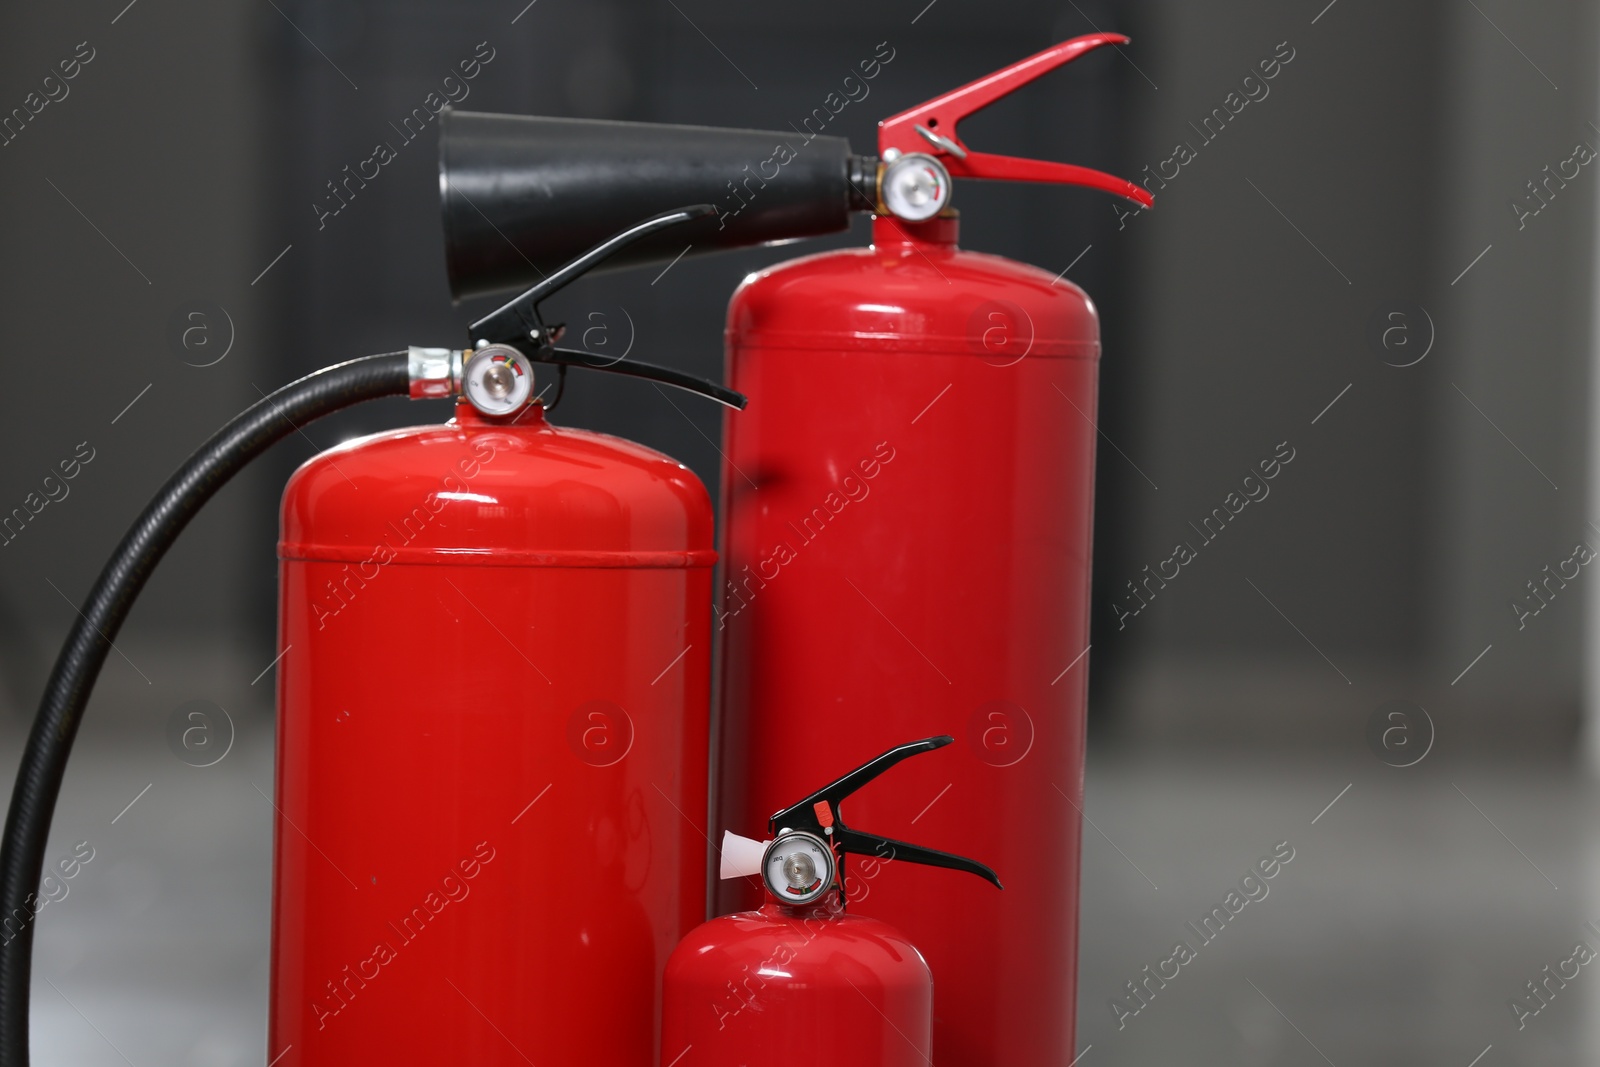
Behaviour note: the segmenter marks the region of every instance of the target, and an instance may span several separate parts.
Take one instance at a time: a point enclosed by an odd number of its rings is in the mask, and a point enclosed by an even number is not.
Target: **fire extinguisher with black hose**
[[[367,399],[396,395],[457,400],[449,423],[375,434],[313,457],[291,479],[282,504],[280,636],[286,655],[279,681],[269,1054],[287,1064],[580,1062],[625,1067],[649,1063],[658,1044],[661,965],[677,940],[704,917],[705,842],[681,813],[706,809],[713,520],[709,494],[691,472],[666,456],[620,439],[547,422],[572,365],[633,375],[743,407],[739,394],[669,369],[559,348],[560,327],[545,324],[538,303],[631,242],[711,213],[701,205],[649,218],[594,248],[470,327],[471,349],[418,348],[341,363],[282,388],[229,423],[176,472],[131,528],[92,589],[49,680],[14,789],[0,864],[5,913],[27,915],[70,747],[97,673],[141,586],[188,520],[247,461],[313,419]],[[23,922],[0,947],[0,1064],[26,1065],[32,922]],[[606,1021],[585,1014],[598,1002],[616,1013]]]

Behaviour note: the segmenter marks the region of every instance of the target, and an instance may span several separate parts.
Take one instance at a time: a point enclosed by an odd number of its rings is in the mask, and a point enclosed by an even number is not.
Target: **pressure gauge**
[[[833,884],[835,864],[832,848],[826,841],[812,834],[799,831],[781,832],[766,849],[762,871],[766,886],[776,899],[788,904],[801,905],[811,903],[825,895]]]
[[[884,204],[892,214],[907,221],[920,222],[936,216],[948,205],[951,189],[951,179],[944,166],[934,157],[920,153],[908,153],[900,156],[886,164],[880,183],[881,194]]]
[[[529,401],[533,391],[534,377],[531,363],[520,351],[509,346],[496,344],[482,347],[471,354],[464,369],[463,384],[466,397],[479,412],[489,416],[505,416],[521,410]]]

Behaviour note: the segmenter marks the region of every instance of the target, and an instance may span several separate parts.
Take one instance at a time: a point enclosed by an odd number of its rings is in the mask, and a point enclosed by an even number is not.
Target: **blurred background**
[[[1104,341],[1079,1004],[1082,1064],[1581,1064],[1600,1054],[1600,978],[1584,972],[1535,1016],[1519,1019],[1508,1003],[1600,926],[1600,832],[1594,787],[1599,582],[1580,561],[1599,543],[1593,355],[1598,123],[1595,4],[1536,0],[1212,0],[892,0],[767,6],[740,0],[343,0],[101,0],[64,6],[29,0],[8,8],[0,35],[0,115],[22,106],[63,59],[80,62],[66,95],[0,129],[0,335],[14,362],[0,420],[0,513],[20,505],[64,459],[81,462],[76,478],[0,550],[0,693],[6,781],[53,654],[104,556],[167,473],[226,418],[291,377],[366,352],[455,343],[479,306],[451,307],[444,277],[433,131],[410,143],[335,216],[314,205],[464,58],[491,49],[467,109],[786,129],[886,40],[895,57],[836,127],[869,152],[876,120],[1069,36],[1118,28],[1136,42],[1083,59],[963,125],[963,138],[984,150],[1069,161],[1152,182],[1158,210],[1135,218],[1087,190],[962,183],[963,245],[1065,272],[1100,304]],[[395,402],[311,426],[222,493],[161,566],[108,663],[65,786],[53,851],[88,840],[95,856],[40,920],[35,1005],[38,1063],[265,1063],[276,502],[287,472],[317,451],[363,432],[448,414]],[[723,307],[742,276],[797,250],[767,249],[681,262],[655,286],[650,271],[589,278],[549,305],[553,318],[604,326],[591,343],[718,378]],[[710,405],[604,375],[575,377],[558,420],[626,435],[679,457],[714,485],[721,415]],[[1280,840],[1297,851],[1270,894],[1137,1016],[1120,1020],[1107,1005]],[[1294,455],[1271,487],[1153,599],[1129,590],[1280,448]],[[226,707],[237,736],[227,759],[202,769],[176,759],[165,738],[174,708],[198,698]],[[1244,77],[1274,57],[1280,72],[1241,107]],[[1389,723],[1403,723],[1408,749],[1376,740]],[[857,229],[807,250],[865,241]]]

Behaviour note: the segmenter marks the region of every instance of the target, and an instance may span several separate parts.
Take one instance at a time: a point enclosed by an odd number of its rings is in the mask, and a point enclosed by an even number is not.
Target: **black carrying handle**
[[[530,357],[546,363],[604,371],[646,379],[695,393],[738,410],[743,410],[749,401],[743,394],[703,378],[658,365],[627,359],[615,360],[579,350],[552,348],[537,356],[530,353]]]
[[[742,411],[748,399],[735,391],[705,379],[654,364],[624,360],[596,362],[601,358],[583,351],[555,348],[552,331],[543,323],[538,304],[627,247],[662,230],[716,213],[711,205],[695,205],[664,212],[630,226],[584,252],[518,296],[469,325],[469,336],[475,347],[484,344],[499,344],[514,347],[534,362],[607,371],[653,381],[693,392]]]
[[[793,805],[774,814],[769,821],[769,830],[775,834],[783,829],[803,830],[832,841],[841,853],[905,861],[971,873],[983,878],[998,888],[1003,888],[997,874],[989,867],[972,859],[849,828],[843,823],[840,805],[845,799],[895,765],[912,756],[936,750],[952,743],[953,737],[942,735],[897,746],[830,783]],[[826,826],[816,809],[825,804],[831,821]]]

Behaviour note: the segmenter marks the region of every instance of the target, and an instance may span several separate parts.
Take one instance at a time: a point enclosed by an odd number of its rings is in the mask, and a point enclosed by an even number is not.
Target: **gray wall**
[[[0,680],[6,700],[31,707],[57,643],[102,561],[146,499],[190,450],[279,376],[266,323],[276,311],[250,283],[270,257],[257,242],[259,206],[267,195],[257,101],[262,91],[247,30],[252,21],[238,5],[140,3],[118,16],[124,5],[17,5],[7,11],[0,37],[0,98],[9,114],[86,40],[94,58],[0,152],[0,274],[4,279],[0,344],[9,355],[0,429],[0,508],[20,506],[83,441],[95,458],[0,553]],[[271,569],[269,483],[253,474],[221,495],[157,573],[119,644],[137,668],[115,655],[107,668],[107,683],[154,690],[194,660],[236,654],[251,663],[271,646],[242,627],[241,604],[256,574]],[[168,343],[169,320],[197,300],[213,300],[233,319],[233,346],[221,363],[200,369],[226,346],[227,323],[212,321],[211,347],[187,352]]]
[[[869,148],[875,119],[1074,33],[1116,25],[1136,35],[1132,49],[1090,57],[963,128],[972,144],[1139,174],[1185,140],[1200,147],[1149,214],[1122,227],[1105,197],[1082,191],[966,182],[959,192],[966,245],[1062,269],[1097,297],[1107,332],[1098,508],[1094,718],[1119,738],[1281,740],[1339,737],[1388,697],[1415,699],[1461,721],[1461,738],[1506,730],[1535,744],[1559,744],[1571,730],[1580,684],[1579,597],[1561,597],[1519,632],[1509,602],[1582,536],[1592,204],[1590,167],[1519,233],[1507,200],[1594,129],[1590,6],[1299,4],[995,4],[812,5],[800,13],[720,0],[687,5],[540,2],[521,14],[489,3],[158,5],[143,0],[122,13],[28,7],[7,15],[1,88],[16,103],[85,38],[96,57],[0,156],[7,342],[15,385],[5,394],[0,502],[18,504],[85,439],[97,457],[0,555],[0,676],[11,703],[27,704],[93,570],[144,499],[192,446],[262,389],[341,357],[414,343],[451,343],[476,307],[452,309],[445,294],[430,133],[320,229],[312,202],[482,40],[497,50],[466,101],[469,108],[783,128],[883,39],[898,50],[868,100],[840,116],[839,130]],[[121,644],[140,670],[112,661],[134,687],[150,675],[197,657],[250,677],[270,660],[276,492],[293,464],[350,434],[444,413],[394,402],[308,429],[222,497],[163,565]],[[569,321],[632,319],[638,355],[715,376],[725,297],[747,270],[794,254],[779,248],[680,264],[659,286],[643,273],[581,282],[550,310]],[[714,479],[718,412],[689,398],[670,406],[647,386],[576,376],[561,417],[661,446]],[[1283,440],[1297,449],[1293,464],[1123,629],[1113,602]],[[1438,336],[1427,359],[1409,368],[1385,366],[1370,320],[1401,303],[1426,307]],[[227,358],[210,368],[168,340],[169,322],[202,299],[225,308],[236,336]],[[1285,40],[1295,57],[1209,145],[1193,128]],[[1495,646],[1456,686],[1449,683],[1487,645]]]
[[[1520,630],[1509,603],[1585,536],[1585,424],[1593,204],[1589,167],[1520,233],[1508,203],[1543,166],[1567,158],[1575,141],[1600,142],[1588,120],[1594,95],[1592,10],[1568,5],[1373,5],[1345,1],[1335,4],[1150,5],[1144,16],[1162,31],[1141,53],[1161,88],[1136,94],[1138,151],[1154,162],[1175,139],[1202,144],[1192,127],[1278,42],[1288,41],[1296,57],[1174,181],[1136,233],[1137,333],[1128,351],[1107,354],[1135,364],[1141,401],[1118,441],[1161,488],[1145,487],[1121,532],[1135,550],[1122,575],[1100,575],[1099,632],[1127,669],[1103,680],[1101,710],[1124,710],[1129,734],[1187,742],[1356,738],[1368,713],[1389,698],[1417,701],[1449,725],[1451,743],[1490,736],[1533,744],[1562,744],[1576,721],[1580,674],[1581,596],[1569,590]],[[1106,600],[1146,562],[1154,563],[1232,488],[1252,464],[1287,439],[1296,461],[1120,633]],[[1426,360],[1400,369],[1406,350],[1382,348],[1372,316],[1409,304],[1425,308],[1437,336]],[[1143,484],[1121,459],[1101,463],[1105,481]],[[1419,356],[1427,324],[1415,323],[1413,352]]]

